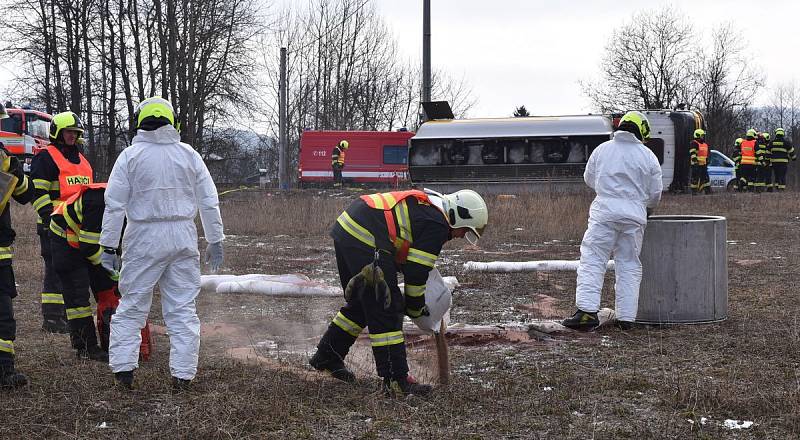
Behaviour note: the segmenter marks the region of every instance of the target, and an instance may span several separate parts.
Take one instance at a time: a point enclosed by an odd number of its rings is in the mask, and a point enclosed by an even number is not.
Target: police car
[[[733,191],[736,184],[735,175],[735,165],[733,161],[722,153],[716,150],[710,150],[708,166],[708,172],[711,185],[712,188],[722,188]]]

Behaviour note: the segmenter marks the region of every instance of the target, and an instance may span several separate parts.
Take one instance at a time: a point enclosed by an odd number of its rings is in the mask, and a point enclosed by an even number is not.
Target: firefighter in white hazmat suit
[[[200,264],[197,232],[194,220],[199,211],[207,243],[206,258],[215,272],[223,262],[223,227],[215,185],[201,157],[191,146],[181,142],[175,123],[174,112],[169,102],[159,97],[152,97],[138,104],[134,118],[138,131],[130,146],[122,151],[114,165],[105,194],[105,208],[100,243],[105,249],[102,259],[103,265],[113,268],[119,264],[116,255],[125,216],[127,220],[122,246],[122,266],[118,287],[122,296],[116,312],[111,321],[109,363],[117,381],[125,387],[133,387],[133,372],[138,366],[141,333],[150,309],[155,283],[160,286],[163,315],[170,340],[170,368],[175,388],[186,387],[196,375],[200,338],[200,322],[196,312],[195,300],[200,288]]]
[[[660,200],[662,189],[662,173],[658,160],[653,152],[643,144],[650,138],[650,127],[646,116],[640,112],[632,111],[623,116],[612,140],[603,143],[592,152],[585,169],[584,180],[597,194],[591,205],[587,228],[581,244],[581,256],[577,276],[576,303],[578,309],[573,316],[563,321],[564,326],[580,330],[591,330],[599,325],[597,315],[600,305],[601,294],[607,262],[614,252],[616,282],[615,286],[617,326],[624,329],[630,328],[636,318],[642,270],[639,258],[647,217]]]

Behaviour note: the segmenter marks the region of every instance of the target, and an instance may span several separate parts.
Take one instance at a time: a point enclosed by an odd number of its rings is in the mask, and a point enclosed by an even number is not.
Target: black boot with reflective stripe
[[[415,395],[424,397],[430,395],[432,391],[432,386],[418,383],[408,377],[404,377],[402,378],[384,378],[383,383],[383,387],[384,394],[388,397],[403,397],[409,395]]]
[[[568,328],[581,331],[591,331],[600,325],[600,323],[596,312],[585,312],[579,309],[578,309],[573,316],[562,321],[562,325]]]
[[[15,370],[12,357],[11,363],[0,366],[0,388],[16,388],[28,385],[28,379],[25,375],[20,373]],[[8,359],[4,359],[4,363],[8,361]]]
[[[355,382],[355,375],[344,365],[344,360],[349,351],[350,346],[354,343],[356,338],[346,332],[332,323],[318,344],[316,353],[310,358],[309,363],[315,370],[328,372],[331,376],[339,380],[349,383]]]

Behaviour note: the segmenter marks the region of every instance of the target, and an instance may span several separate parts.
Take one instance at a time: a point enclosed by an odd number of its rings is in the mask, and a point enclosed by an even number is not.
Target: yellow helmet
[[[770,134],[768,132],[764,132],[762,133],[764,138],[764,139],[768,141],[770,138]]]
[[[467,228],[471,231],[464,237],[474,245],[483,233],[488,222],[488,211],[486,203],[477,192],[466,189],[450,194],[446,194],[442,195],[443,203],[443,209],[446,215],[451,228],[455,229],[462,228]]]
[[[164,118],[169,121],[170,125],[175,125],[174,109],[173,108],[169,101],[159,96],[154,96],[139,103],[134,113],[134,117],[136,124],[136,128],[140,128],[144,120],[149,117],[156,118]]]
[[[50,131],[49,136],[51,140],[56,141],[63,130],[68,130],[75,131],[79,133],[78,139],[80,139],[84,131],[84,126],[76,114],[70,111],[56,114],[52,119],[50,125]]]
[[[636,128],[639,134],[638,138],[643,142],[647,142],[650,138],[651,129],[647,117],[642,113],[638,111],[629,111],[620,119],[619,128],[623,128],[623,125]]]
[[[746,133],[746,137],[751,138],[755,138],[757,134],[756,130],[751,128],[752,129],[748,129]]]
[[[783,128],[776,128],[775,131],[775,136],[784,136],[785,134],[785,132]]]
[[[735,141],[735,146],[740,147],[743,141],[743,139],[742,138],[737,138]]]
[[[340,148],[345,150],[349,148],[349,142],[345,140],[341,140],[338,145]]]
[[[694,131],[694,138],[699,139],[697,138],[702,138],[705,136],[705,132],[703,129],[699,129],[699,128]]]

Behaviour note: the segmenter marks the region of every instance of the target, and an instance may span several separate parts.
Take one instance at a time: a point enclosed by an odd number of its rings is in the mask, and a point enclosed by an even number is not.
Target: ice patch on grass
[[[724,426],[729,429],[748,429],[754,425],[754,422],[750,421],[744,421],[729,419],[724,420]]]
[[[547,386],[546,385],[543,389],[543,391],[544,391],[548,392],[553,390],[553,387]]]
[[[615,345],[612,341],[610,337],[605,335],[601,337],[600,346],[605,347],[614,347]]]

